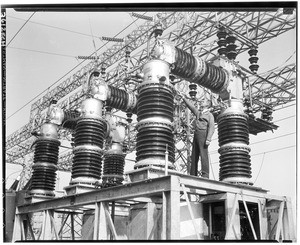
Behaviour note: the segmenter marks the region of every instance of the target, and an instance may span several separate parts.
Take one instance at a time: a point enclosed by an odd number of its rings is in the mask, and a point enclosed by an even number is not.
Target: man
[[[201,104],[199,111],[190,101],[186,99],[182,93],[179,93],[181,97],[191,111],[196,117],[194,124],[195,133],[194,134],[192,153],[191,160],[191,166],[190,175],[198,176],[198,166],[199,154],[201,158],[201,177],[205,178],[209,178],[209,166],[208,147],[210,144],[212,136],[214,132],[214,117],[210,112],[208,108],[208,103]]]

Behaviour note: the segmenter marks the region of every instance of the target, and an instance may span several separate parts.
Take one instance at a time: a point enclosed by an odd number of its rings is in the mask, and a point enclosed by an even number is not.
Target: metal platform
[[[84,193],[70,195],[60,198],[23,205],[17,207],[16,218],[13,241],[24,240],[28,237],[24,228],[24,222],[20,221],[26,221],[27,214],[35,212],[45,212],[45,226],[47,218],[54,212],[58,212],[66,210],[79,210],[83,211],[94,210],[93,233],[91,239],[96,240],[119,239],[117,232],[113,224],[109,210],[109,206],[112,204],[130,208],[131,205],[153,203],[159,206],[158,218],[154,216],[155,221],[153,225],[160,223],[158,239],[166,240],[177,239],[183,239],[180,236],[181,226],[180,207],[183,203],[187,205],[191,219],[194,222],[190,199],[191,196],[197,197],[197,202],[201,204],[210,203],[222,200],[225,202],[226,228],[226,234],[225,239],[240,239],[240,220],[238,210],[238,203],[254,203],[258,205],[259,215],[259,233],[257,237],[261,239],[273,239],[274,233],[277,240],[284,239],[295,240],[295,237],[290,199],[284,197],[269,195],[266,190],[252,186],[231,184],[213,180],[196,177],[183,174],[171,175],[165,176],[138,181],[119,186],[96,190]],[[272,230],[268,229],[267,210],[271,208],[279,209],[277,226]],[[53,227],[52,234],[45,234],[39,239],[59,239],[55,231],[54,222],[49,218],[50,227]],[[150,172],[151,168],[133,171],[136,173],[145,174],[145,172]],[[153,239],[153,232],[150,232],[145,239]],[[197,235],[198,232],[194,225],[197,239],[203,239]]]

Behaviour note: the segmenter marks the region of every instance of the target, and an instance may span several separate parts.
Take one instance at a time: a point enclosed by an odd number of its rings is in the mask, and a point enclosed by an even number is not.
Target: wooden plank
[[[255,240],[257,240],[257,236],[252,222],[249,212],[247,205],[243,197],[243,196],[242,194],[242,199],[245,209],[248,219],[248,220],[250,224],[251,229]]]
[[[281,202],[279,210],[278,220],[277,227],[276,231],[275,240],[279,241],[280,234],[282,233],[282,221],[283,217],[284,205],[286,203],[282,202]]]
[[[22,240],[21,235],[21,225],[22,225],[20,221],[20,215],[16,214],[15,217],[14,227],[13,229],[12,242],[14,242]]]
[[[157,214],[154,220],[154,224],[149,235],[147,240],[149,240],[153,237],[154,233],[154,231],[156,231],[159,218],[162,216],[162,210],[160,210]]]
[[[43,213],[43,214],[42,230],[41,231],[40,238],[41,240],[45,240],[45,232],[46,228],[45,230],[46,225],[47,213],[45,210]]]
[[[225,240],[230,239],[240,239],[240,236],[237,234],[233,225],[235,222],[235,226],[240,226],[239,219],[238,220],[236,219],[240,217],[236,213],[236,212],[238,209],[238,194],[235,194],[234,196],[234,200],[233,201],[232,195],[228,194],[227,193],[227,198],[225,204],[225,214],[227,218],[226,220],[226,229]],[[229,217],[231,218],[228,219],[228,216]],[[230,212],[231,209],[231,214]]]
[[[195,220],[191,207],[189,199],[186,191],[185,188],[184,184],[181,184],[184,194],[187,204],[190,216],[191,216],[192,221],[196,235],[197,239],[200,240],[199,232],[197,230]]]
[[[259,219],[260,237],[261,240],[268,239],[268,221],[267,214],[266,203],[266,199],[258,199],[258,205]]]
[[[105,212],[106,208],[106,204],[104,202],[100,202],[99,217],[99,223],[98,236],[98,240],[109,240],[109,231],[106,216]]]
[[[162,206],[162,229],[161,238],[162,240],[166,240],[167,234],[167,206],[166,193],[164,192],[162,192],[162,201],[163,199]]]
[[[289,239],[293,241],[294,242],[296,242],[296,239],[294,227],[294,221],[293,219],[294,215],[293,217],[292,206],[291,199],[288,197],[286,197],[286,209],[288,221],[287,222],[289,233]]]
[[[54,215],[53,212],[49,211],[50,212],[52,213],[50,215],[49,213],[51,222],[53,228],[56,239],[57,240],[59,240],[59,238],[55,224],[55,222],[53,216]]]
[[[98,240],[98,234],[99,224],[100,208],[100,203],[95,203],[95,211],[94,218],[95,216],[94,221],[94,227],[93,240]]]
[[[167,240],[180,239],[180,190],[179,177],[175,176],[170,176],[171,178],[171,191],[167,192],[166,193],[167,213],[167,218],[166,216],[167,224],[166,231],[167,235],[166,238]]]
[[[107,221],[111,232],[113,236],[114,240],[117,240],[117,233],[115,229],[114,224],[111,218],[111,216],[107,208],[105,208],[105,212],[106,218]]]

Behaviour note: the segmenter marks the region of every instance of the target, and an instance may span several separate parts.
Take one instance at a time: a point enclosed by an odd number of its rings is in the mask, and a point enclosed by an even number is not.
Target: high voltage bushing
[[[109,85],[102,80],[96,80],[92,81],[90,87],[86,90],[95,98],[99,100],[104,101],[106,106],[121,110],[125,112],[131,112],[136,113],[136,106],[137,100],[136,96],[133,92],[129,92]]]
[[[169,64],[160,60],[151,60],[143,66],[144,80],[138,87],[137,114],[137,121],[138,119],[137,130],[136,157],[137,163],[134,168],[152,165],[161,166],[165,166],[166,162],[166,150],[168,154],[167,164],[169,168],[173,168],[173,164],[175,160],[175,150],[173,132],[174,102],[174,89],[169,80]]]
[[[123,174],[124,176],[125,155],[123,153],[121,144],[115,143],[113,143],[111,149],[107,150],[104,155],[104,156],[103,177],[102,175],[103,184],[102,182],[103,187],[108,187],[112,186],[121,185],[124,179]]]
[[[138,91],[139,97],[137,104],[138,111],[137,116],[137,120],[140,121],[144,119],[155,117],[165,118],[170,121],[173,121],[174,105],[174,99],[173,90],[170,85],[162,84],[158,84],[149,83],[138,87]]]
[[[229,80],[229,75],[227,71],[221,68],[205,62],[201,59],[190,54],[168,43],[163,43],[165,44],[160,44],[155,47],[153,54],[155,57],[165,61],[172,65],[171,68],[172,68],[171,72],[175,75],[180,77],[192,83],[195,83],[209,89],[213,92],[218,93],[227,88]]]
[[[56,177],[57,166],[60,141],[59,143],[57,132],[57,126],[51,123],[46,123],[41,126],[40,137],[34,143],[35,147],[34,154],[34,162],[33,169],[32,180],[30,188],[30,195],[49,196],[54,196]]]
[[[119,89],[110,85],[108,85],[109,90],[106,102],[106,106],[108,106],[124,111],[131,111],[135,113],[136,113],[136,101],[137,101],[136,97],[133,93],[125,91],[126,90]]]
[[[251,163],[249,152],[250,152],[249,141],[249,136],[248,117],[243,111],[242,106],[242,102],[237,100],[236,101],[232,100],[231,102],[231,106],[224,111],[219,115],[217,119],[218,123],[218,128],[219,142],[220,164],[219,177],[220,181],[224,181],[228,182],[252,184],[250,180],[251,176]]]
[[[141,163],[148,162],[146,161],[149,159],[157,159],[157,162],[153,161],[155,163],[152,165],[164,165],[166,146],[167,144],[168,156],[168,160],[171,164],[175,162],[175,150],[173,134],[173,129],[171,124],[155,122],[149,122],[147,123],[142,123],[138,125],[137,129],[138,131],[137,135],[137,139],[136,150],[137,150],[136,157],[137,162],[141,162],[137,165],[145,165]],[[172,165],[169,166],[172,167]]]
[[[80,113],[78,111],[74,110],[68,110],[64,111],[64,117],[62,121],[62,127],[67,128],[73,130],[75,129],[77,123],[78,117],[79,119]]]
[[[73,160],[72,173],[72,180],[70,184],[82,183],[85,184],[93,184],[101,178],[102,150],[106,125],[105,121],[102,117],[102,102],[98,100],[90,98],[84,101],[81,106],[81,115],[77,122],[75,130],[73,155],[74,154]]]

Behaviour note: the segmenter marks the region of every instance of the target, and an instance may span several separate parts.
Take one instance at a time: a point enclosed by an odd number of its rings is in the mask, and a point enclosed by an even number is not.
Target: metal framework
[[[164,28],[163,38],[174,42],[177,46],[209,61],[213,59],[217,54],[216,34],[219,26],[223,26],[237,36],[238,54],[245,52],[251,47],[258,46],[262,43],[272,39],[283,33],[295,28],[296,22],[296,13],[284,14],[281,8],[276,11],[256,12],[163,12],[154,17],[154,20],[160,20]],[[31,161],[33,152],[31,146],[34,140],[31,132],[39,127],[45,117],[47,108],[53,98],[58,99],[58,105],[66,109],[75,109],[84,98],[82,86],[88,74],[95,66],[95,62],[90,62],[32,104],[29,122],[6,139],[6,163],[22,164],[22,160],[25,156],[29,165]],[[99,55],[99,68],[104,64],[107,68],[106,79],[109,84],[129,90],[134,91],[137,84],[133,83],[129,85],[130,75],[138,71],[147,59],[147,41],[150,34],[154,29],[156,23],[150,20],[145,22],[124,38],[125,42],[117,43],[107,50]],[[295,64],[277,68],[267,73],[260,75],[253,74],[246,70],[250,80],[252,96],[255,111],[258,111],[266,102],[274,108],[285,103],[295,100],[296,86],[296,77]],[[62,170],[70,170],[71,162],[71,151],[60,156],[58,167]],[[125,52],[128,47],[132,53],[129,64],[125,61]],[[61,139],[70,139],[70,132],[64,131],[60,132]],[[176,151],[178,155],[182,156],[184,152],[188,151],[188,146]],[[133,126],[129,136],[133,140],[136,134]],[[180,133],[175,142],[182,140]],[[190,125],[187,121],[182,125]],[[186,92],[188,86],[183,86]],[[203,89],[201,94],[207,92]]]
[[[252,226],[252,231],[255,239],[259,238],[265,240],[273,239],[274,234],[277,241],[287,240],[296,241],[290,200],[284,197],[280,197],[267,194],[267,191],[260,188],[248,186],[241,186],[192,176],[182,175],[178,176],[174,175],[169,175],[148,180],[138,181],[125,185],[103,189],[93,191],[40,202],[32,203],[26,205],[18,206],[15,221],[13,241],[26,240],[26,231],[24,227],[24,222],[28,224],[30,233],[30,223],[28,219],[28,214],[38,212],[44,212],[44,222],[42,228],[41,240],[47,239],[60,240],[60,238],[53,220],[53,212],[71,212],[73,211],[90,212],[94,215],[94,220],[87,236],[95,240],[110,240],[108,239],[118,240],[119,238],[111,218],[108,206],[111,202],[121,205],[127,205],[139,203],[153,203],[161,205],[161,213],[149,219],[154,219],[152,231],[147,234],[147,239],[153,239],[153,231],[161,222],[161,235],[160,239],[167,240],[180,239],[181,229],[181,220],[180,203],[186,203],[189,208],[190,217],[194,223],[193,213],[190,207],[190,203],[188,195],[194,195],[199,197],[198,203],[202,204],[217,201],[224,201],[225,207],[226,232],[225,239],[240,239],[241,235],[240,227],[239,202],[243,202],[244,206],[247,211],[247,203],[256,203],[258,207],[259,223],[259,230],[255,231]],[[279,214],[277,223],[272,230],[268,230],[267,219],[267,215],[268,209],[279,209]],[[196,234],[201,231],[194,226]],[[248,215],[249,222],[252,224],[251,218]],[[49,232],[45,233],[46,227]],[[196,238],[201,239],[199,235]]]

